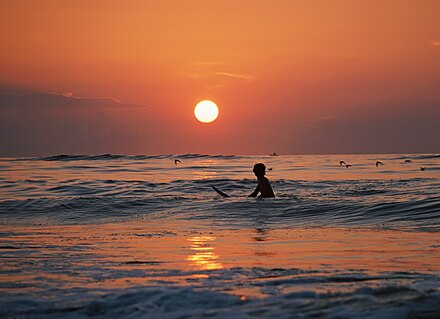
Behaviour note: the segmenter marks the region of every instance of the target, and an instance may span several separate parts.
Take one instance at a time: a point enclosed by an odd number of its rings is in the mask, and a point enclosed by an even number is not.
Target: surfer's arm
[[[256,188],[254,191],[255,192],[253,192],[247,197],[256,197],[260,190],[260,186],[258,184]]]

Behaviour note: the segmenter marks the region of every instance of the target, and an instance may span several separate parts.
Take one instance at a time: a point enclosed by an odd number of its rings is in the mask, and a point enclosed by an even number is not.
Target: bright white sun
[[[218,117],[219,111],[217,105],[213,102],[209,100],[203,100],[197,104],[194,110],[194,114],[195,116],[200,122],[207,123],[213,122]]]

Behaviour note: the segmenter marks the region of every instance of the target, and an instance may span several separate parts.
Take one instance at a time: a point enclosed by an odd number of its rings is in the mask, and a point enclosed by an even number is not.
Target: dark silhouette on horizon
[[[377,168],[379,165],[384,165],[381,161],[377,161],[375,165],[376,165]]]
[[[182,162],[178,159],[176,159],[174,160],[176,167],[177,165],[177,163],[181,163]]]

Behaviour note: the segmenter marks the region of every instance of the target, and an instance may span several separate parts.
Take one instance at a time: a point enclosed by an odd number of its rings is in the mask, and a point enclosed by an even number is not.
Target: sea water
[[[0,163],[0,315],[7,318],[106,318],[111,317],[138,318],[310,318],[435,318],[440,316],[440,154],[365,155],[213,156],[197,154],[146,156],[105,155],[61,155],[37,158],[1,158]],[[276,198],[248,198],[257,184],[251,168],[258,162],[265,163]],[[212,190],[211,184],[229,194],[230,198],[222,198]]]

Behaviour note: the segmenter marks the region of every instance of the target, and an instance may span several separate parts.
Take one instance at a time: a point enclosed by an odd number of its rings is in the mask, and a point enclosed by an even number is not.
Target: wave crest
[[[132,155],[110,154],[88,155],[74,155],[62,154],[44,157],[37,158],[38,160],[49,161],[66,161],[89,160],[138,160],[161,159],[179,159],[209,158],[220,159],[235,159],[240,157],[233,155],[212,155],[192,153],[186,154],[174,155],[170,154],[156,155]]]

